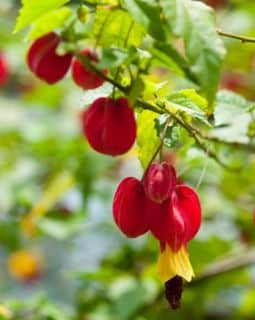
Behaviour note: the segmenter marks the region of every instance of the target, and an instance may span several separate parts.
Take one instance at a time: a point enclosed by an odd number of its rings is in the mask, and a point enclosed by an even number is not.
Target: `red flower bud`
[[[149,166],[146,172],[144,178],[144,189],[146,194],[149,199],[157,203],[161,203],[170,198],[173,191],[176,185],[176,173],[174,168],[166,163],[158,164],[160,163],[154,163]]]
[[[72,76],[75,83],[82,88],[86,90],[87,89],[94,89],[102,85],[104,81],[105,80],[100,77],[93,71],[85,68],[82,64],[78,59],[75,59],[73,64],[72,67]],[[82,53],[83,55],[88,57],[91,61],[96,63],[98,62],[98,58],[97,54],[89,49],[85,49]],[[106,74],[108,72],[105,68],[102,72]]]
[[[127,98],[122,97],[115,100],[111,98],[100,98],[94,101],[83,114],[83,131],[88,140],[88,141],[92,148],[101,153],[111,155],[119,155],[128,151],[134,143],[136,136],[136,124],[133,110],[130,108]]]
[[[143,187],[140,181],[135,178],[130,177],[124,179],[119,185],[115,193],[113,203],[113,214],[115,222],[122,232],[129,237],[136,237],[142,235],[148,231],[148,227],[146,217],[145,205],[146,201],[146,197],[144,193]]]
[[[201,210],[199,198],[193,189],[185,185],[178,185],[172,195],[170,200],[165,202],[161,205],[149,200],[147,202],[146,209],[149,228],[155,237],[161,241],[168,243],[173,251],[177,251],[195,236],[200,227],[201,221]]]
[[[0,87],[6,86],[5,85],[9,77],[9,69],[4,57],[4,55],[0,53]]]
[[[54,84],[63,78],[67,72],[71,64],[72,54],[69,53],[61,56],[56,53],[56,50],[62,38],[55,33],[51,32],[39,38],[33,43],[28,52],[27,58],[27,62],[30,69],[38,77],[43,80],[50,84]]]

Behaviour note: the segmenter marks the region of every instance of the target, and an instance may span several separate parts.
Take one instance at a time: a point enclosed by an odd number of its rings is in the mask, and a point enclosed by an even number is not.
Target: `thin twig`
[[[95,65],[91,63],[90,59],[86,56],[81,54],[82,53],[76,53],[75,55],[82,64],[91,70],[92,70],[100,77],[106,81],[110,83],[121,91],[126,94],[128,94],[129,90],[129,87],[123,86],[116,81],[99,70]]]
[[[247,250],[246,252],[239,255],[234,256],[226,258],[222,260],[211,264],[206,267],[203,272],[200,273],[194,280],[190,285],[197,284],[202,282],[208,279],[228,272],[250,266],[251,265],[255,263],[255,249],[251,250]]]
[[[231,33],[223,31],[220,29],[216,29],[217,33],[222,36],[224,37],[233,38],[231,39],[241,40],[239,41],[244,42],[255,43],[255,38],[253,37],[249,37],[241,35]]]

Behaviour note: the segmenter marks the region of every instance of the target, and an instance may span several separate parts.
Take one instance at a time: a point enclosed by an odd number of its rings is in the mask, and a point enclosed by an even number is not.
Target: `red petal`
[[[105,80],[98,76],[99,75],[88,68],[85,68],[81,62],[77,59],[75,59],[73,64],[72,67],[72,76],[75,83],[82,88],[86,90],[90,89],[94,89],[101,86],[103,83],[104,81]],[[88,57],[92,61],[96,63],[99,61],[98,57],[96,53],[89,49],[84,49],[86,50],[83,50],[82,54]],[[107,70],[103,70],[103,73],[107,73]]]
[[[149,228],[150,230],[157,239],[161,241],[162,245],[166,242],[171,246],[172,250],[177,251],[185,241],[185,228],[183,220],[181,215],[177,212],[172,210],[172,206],[171,201],[166,201],[162,204],[158,204],[154,202],[147,199],[146,209]]]
[[[141,235],[148,231],[148,227],[146,219],[145,206],[146,199],[141,182],[135,178],[130,177],[123,180],[119,185],[114,196],[113,205],[113,214],[115,222],[122,232],[129,237],[136,237]]]
[[[201,224],[201,208],[199,198],[197,194],[191,187],[184,185],[180,185],[176,187],[175,191],[172,196],[172,202],[174,215],[182,217],[185,227],[185,243],[194,238],[199,229]]]
[[[84,132],[91,146],[97,151],[105,154],[114,155],[122,154],[128,151],[133,144],[136,137],[136,124],[133,110],[129,106],[126,98],[120,98],[116,100],[109,98],[99,98],[93,102],[91,106],[85,111],[83,119],[83,126]]]
[[[29,67],[32,72],[36,74],[39,78],[45,81],[50,84],[55,83],[63,78],[67,72],[71,64],[72,54],[66,54],[62,56],[57,55],[56,50],[61,40],[61,38],[55,33],[51,32],[41,37],[34,41],[29,50],[27,56],[27,62]]]

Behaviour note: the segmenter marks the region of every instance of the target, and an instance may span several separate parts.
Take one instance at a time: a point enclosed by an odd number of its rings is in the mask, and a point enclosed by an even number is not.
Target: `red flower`
[[[97,75],[97,73],[86,68],[83,65],[78,59],[75,59],[73,64],[72,67],[72,76],[75,83],[82,88],[86,90],[87,89],[94,89],[102,85],[104,81],[104,79],[103,79]],[[91,61],[96,63],[99,61],[98,58],[97,54],[89,49],[85,49],[82,53],[83,55],[88,57]],[[108,70],[104,68],[103,73],[107,74]]]
[[[34,42],[30,48],[27,55],[27,62],[30,69],[36,76],[50,84],[54,84],[63,78],[69,69],[71,62],[72,56],[73,55],[69,53],[61,56],[56,53],[56,50],[62,38],[55,33],[51,32],[39,38]]]
[[[9,69],[4,56],[1,52],[0,55],[0,87],[6,86],[5,85],[9,77]]]
[[[113,202],[113,214],[115,222],[122,232],[129,237],[136,237],[141,235],[148,231],[148,225],[147,225],[145,208],[146,198],[144,192],[143,187],[140,181],[135,178],[130,177],[124,179],[119,185],[116,191]]]
[[[161,253],[158,264],[159,277],[165,282],[177,276],[179,276],[190,281],[194,273],[188,257],[187,244],[190,240],[194,238],[200,227],[201,221],[201,208],[199,199],[197,193],[190,187],[186,185],[177,185],[172,192],[169,199],[161,203],[156,203],[147,197],[141,182],[134,178],[127,178],[121,182],[114,196],[113,213],[115,221],[120,230],[128,236],[133,237],[143,234],[148,230],[160,241],[161,247]],[[151,177],[154,183],[154,176],[149,174],[146,179]],[[171,190],[173,189],[172,180],[170,180]],[[150,180],[146,183],[150,184]]]
[[[164,162],[163,164],[155,163],[151,164],[148,169],[147,169],[143,180],[144,184],[144,189],[146,194],[148,198],[155,202],[159,203],[163,203],[165,200],[169,199],[176,185],[176,179],[177,181],[175,169],[171,166]]]
[[[100,98],[94,101],[83,114],[83,131],[88,140],[88,141],[92,148],[101,153],[111,155],[119,155],[128,151],[134,143],[136,136],[136,124],[133,110],[130,108],[127,98],[122,97],[115,100],[111,98]]]

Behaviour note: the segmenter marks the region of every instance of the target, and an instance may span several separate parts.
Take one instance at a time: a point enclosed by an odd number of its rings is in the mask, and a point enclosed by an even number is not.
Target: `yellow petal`
[[[189,258],[188,253],[184,245],[176,252],[172,251],[168,244],[166,244],[165,249],[161,254],[158,261],[158,270],[159,276],[162,282],[165,282],[171,279],[177,275],[183,278],[187,281],[190,282],[193,276],[194,276],[194,272],[191,264]]]

